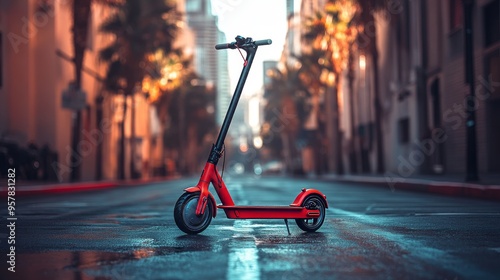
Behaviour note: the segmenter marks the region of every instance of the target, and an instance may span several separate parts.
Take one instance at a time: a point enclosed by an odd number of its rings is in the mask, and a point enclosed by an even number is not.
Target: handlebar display
[[[248,46],[260,46],[273,44],[271,39],[260,40],[254,41],[250,38],[246,38],[239,36],[236,37],[237,42],[225,43],[215,45],[215,49],[218,50],[227,49],[244,48]]]

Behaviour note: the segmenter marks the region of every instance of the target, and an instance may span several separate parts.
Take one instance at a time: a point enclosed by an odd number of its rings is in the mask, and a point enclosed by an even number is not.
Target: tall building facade
[[[384,144],[387,170],[400,177],[404,177],[419,174],[453,174],[465,176],[469,169],[468,165],[473,161],[467,149],[474,147],[477,160],[477,169],[480,174],[500,173],[500,148],[500,128],[496,120],[500,117],[499,97],[500,83],[499,57],[500,49],[500,0],[462,1],[458,0],[436,1],[402,1],[399,9],[392,10],[389,6],[377,18],[379,29],[377,45],[379,52],[380,90],[382,104]],[[470,11],[472,18],[472,49],[468,50],[465,43],[466,34],[465,17]],[[468,138],[470,126],[475,128],[475,143]],[[468,107],[475,115],[475,121],[468,120]],[[471,64],[466,63],[470,51]],[[463,6],[468,2],[472,3],[467,9]],[[471,98],[476,102],[472,105],[468,102]],[[370,62],[368,62],[366,71],[370,71]],[[471,86],[475,96],[471,96]],[[368,81],[369,87],[374,85]]]
[[[217,70],[218,74],[216,86],[217,92],[217,99],[216,120],[216,124],[221,125],[223,121],[232,96],[232,90],[230,82],[230,78],[228,68],[228,51],[217,51],[216,55],[218,63],[217,66]],[[218,43],[228,42],[228,39],[223,32],[219,31]]]
[[[443,174],[465,176],[469,172],[473,157],[477,158],[477,169],[480,174],[500,174],[500,129],[498,120],[500,116],[500,0],[469,0],[420,1],[404,0],[395,4],[387,2],[385,7],[373,13],[376,27],[376,34],[368,32],[360,35],[363,42],[375,42],[377,50],[376,57],[368,50],[360,48],[354,50],[351,73],[346,69],[337,78],[341,80],[338,88],[343,151],[342,162],[348,173],[353,170],[351,151],[355,151],[357,170],[366,173],[373,173],[378,169],[375,121],[375,99],[378,94],[384,165],[390,181],[420,174]],[[281,62],[289,61],[293,48],[293,35],[317,11],[323,10],[326,1],[302,0],[298,28],[289,20],[288,38]],[[472,35],[471,49],[464,43],[468,33]],[[472,18],[470,31],[466,30],[466,15]],[[476,131],[475,142],[470,139],[472,128]],[[466,117],[475,113],[475,120]],[[300,50],[307,51],[304,47],[303,41]],[[378,81],[374,80],[378,70]],[[287,1],[289,8],[293,1]]]
[[[45,1],[25,0],[17,1],[1,0],[0,5],[0,18],[1,56],[0,63],[2,83],[0,87],[0,128],[1,140],[25,148],[28,144],[39,149],[44,147],[58,155],[58,161],[47,167],[56,178],[50,178],[61,181],[68,180],[72,168],[79,166],[82,180],[94,179],[97,143],[106,145],[109,135],[113,132],[112,119],[103,124],[107,131],[98,130],[95,117],[95,101],[102,88],[99,77],[105,74],[105,65],[99,64],[98,51],[109,41],[108,37],[99,34],[98,27],[111,11],[99,5],[93,5],[89,26],[87,45],[83,65],[87,70],[82,73],[82,88],[87,94],[84,106],[82,110],[82,130],[83,134],[76,153],[76,158],[72,158],[71,133],[72,121],[76,114],[70,109],[65,108],[62,98],[63,92],[67,90],[70,83],[75,79],[74,68],[71,58],[73,54],[71,25],[72,19],[72,7],[70,1]]]
[[[219,43],[227,41],[224,35],[218,28],[217,23],[217,17],[212,14],[211,0],[186,0],[186,6],[187,20],[189,27],[193,30],[195,39],[194,58],[194,64],[196,72],[204,78],[207,82],[216,86],[217,94],[216,123],[220,125],[222,123],[225,112],[229,104],[230,97],[229,86],[229,80],[227,64],[227,52],[215,50],[214,46]]]

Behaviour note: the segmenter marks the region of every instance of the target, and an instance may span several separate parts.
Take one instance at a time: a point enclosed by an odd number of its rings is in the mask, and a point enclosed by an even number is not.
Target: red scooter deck
[[[226,214],[227,218],[234,219],[307,219],[316,218],[320,216],[319,210],[306,209],[305,207],[281,206],[230,206],[218,205],[217,207],[224,210]]]

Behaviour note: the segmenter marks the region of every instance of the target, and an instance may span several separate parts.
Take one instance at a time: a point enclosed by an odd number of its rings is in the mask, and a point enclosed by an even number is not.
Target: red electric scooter
[[[216,167],[219,160],[223,153],[224,141],[239,100],[257,50],[259,46],[272,44],[272,40],[264,40],[254,41],[250,38],[245,38],[237,35],[235,42],[215,45],[215,49],[219,50],[226,49],[236,49],[246,51],[243,69],[216,142],[213,146],[197,186],[185,189],[185,193],[180,196],[175,205],[174,212],[174,219],[179,229],[188,234],[197,234],[205,230],[216,215],[217,208],[223,209],[228,219],[284,219],[289,235],[288,219],[294,219],[301,229],[308,232],[314,232],[322,226],[328,205],[325,195],[314,189],[302,189],[290,206],[241,206],[235,205],[225,184]],[[217,206],[213,195],[208,190],[211,182],[220,199],[222,204]]]

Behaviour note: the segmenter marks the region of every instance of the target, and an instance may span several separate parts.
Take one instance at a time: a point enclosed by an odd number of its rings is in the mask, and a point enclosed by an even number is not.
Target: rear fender
[[[289,205],[292,207],[302,207],[302,204],[306,197],[313,194],[317,195],[322,199],[324,203],[326,208],[328,208],[328,203],[324,194],[317,190],[313,189],[307,189],[303,188],[301,192],[302,193],[299,193],[292,204]]]
[[[213,216],[214,218],[216,217],[217,209],[217,205],[214,196],[209,192],[208,191],[208,196],[210,201],[212,202],[213,210]],[[201,194],[201,189],[198,187],[190,187],[183,190],[189,193],[191,193],[200,192]]]

